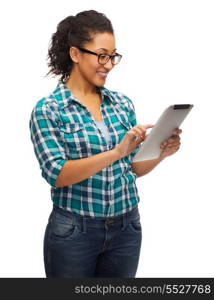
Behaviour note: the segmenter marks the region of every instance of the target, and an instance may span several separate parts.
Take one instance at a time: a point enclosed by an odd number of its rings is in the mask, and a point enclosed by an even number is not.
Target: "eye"
[[[105,54],[100,54],[99,56],[99,60],[102,64],[103,63],[107,61],[109,56]]]
[[[99,55],[101,59],[105,59],[109,56],[105,54],[101,54]]]

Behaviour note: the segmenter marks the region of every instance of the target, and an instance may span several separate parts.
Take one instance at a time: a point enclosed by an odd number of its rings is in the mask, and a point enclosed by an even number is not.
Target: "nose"
[[[112,63],[111,59],[109,59],[109,61],[103,66],[107,69],[108,69],[109,72],[114,66]]]

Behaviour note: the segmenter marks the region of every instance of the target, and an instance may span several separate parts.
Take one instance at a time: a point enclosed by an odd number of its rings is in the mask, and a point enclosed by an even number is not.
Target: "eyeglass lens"
[[[109,58],[109,56],[107,55],[99,55],[99,63],[104,64],[108,62]],[[121,57],[118,55],[114,55],[116,56],[111,57],[111,61],[113,65],[118,64],[120,61]]]

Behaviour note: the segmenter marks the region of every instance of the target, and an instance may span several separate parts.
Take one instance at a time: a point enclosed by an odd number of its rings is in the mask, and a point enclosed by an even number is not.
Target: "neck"
[[[67,87],[71,90],[74,95],[79,95],[86,96],[94,94],[97,94],[97,87],[92,85],[85,80],[75,68],[72,71],[70,76],[67,82],[65,83]]]

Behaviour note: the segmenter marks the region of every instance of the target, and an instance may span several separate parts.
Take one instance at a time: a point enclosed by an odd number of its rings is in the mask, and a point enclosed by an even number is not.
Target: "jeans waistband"
[[[76,224],[83,224],[84,231],[86,230],[86,226],[88,225],[94,227],[100,227],[115,224],[119,224],[121,223],[123,225],[122,228],[125,228],[126,224],[130,222],[132,220],[136,220],[140,218],[139,212],[138,209],[138,205],[135,206],[132,210],[128,212],[118,216],[106,217],[98,217],[82,216],[77,214],[61,208],[55,205],[53,205],[53,213],[55,212],[72,219],[72,221]]]

